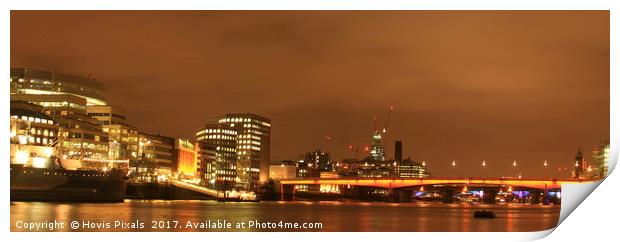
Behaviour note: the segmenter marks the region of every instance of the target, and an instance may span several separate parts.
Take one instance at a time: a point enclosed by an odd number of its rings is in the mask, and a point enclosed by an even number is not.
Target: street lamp
[[[515,159],[512,164],[513,167],[516,173],[517,169],[516,170],[517,167],[517,162]]]
[[[545,179],[547,176],[547,172],[546,172],[548,165],[547,159],[546,161],[545,159],[543,166],[544,166],[545,174]]]
[[[456,166],[456,162],[454,159],[451,164],[452,170],[452,175],[455,176],[456,176],[455,171]]]

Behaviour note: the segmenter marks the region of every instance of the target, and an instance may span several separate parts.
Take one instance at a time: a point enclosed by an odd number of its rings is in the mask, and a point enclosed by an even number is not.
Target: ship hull
[[[127,183],[127,179],[124,172],[120,170],[106,171],[74,170],[52,169],[46,169],[26,167],[11,166],[10,201],[47,201],[70,202],[124,202]]]

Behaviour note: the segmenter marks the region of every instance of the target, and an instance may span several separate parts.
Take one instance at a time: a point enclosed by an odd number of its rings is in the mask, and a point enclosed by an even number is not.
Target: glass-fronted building
[[[10,94],[70,94],[87,99],[87,105],[106,105],[106,90],[103,84],[89,77],[84,77],[52,71],[40,70],[28,68],[11,68],[10,73]]]

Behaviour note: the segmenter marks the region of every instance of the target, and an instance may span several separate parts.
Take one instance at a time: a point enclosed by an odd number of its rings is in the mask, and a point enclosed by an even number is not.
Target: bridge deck
[[[328,179],[324,178],[322,179],[296,179],[280,180],[281,184],[286,185],[341,185],[364,186],[368,186],[386,188],[397,188],[413,186],[438,185],[449,185],[453,184],[460,185],[499,185],[530,188],[541,189],[561,189],[561,184],[571,184],[592,182],[597,180],[585,179],[564,179],[560,180],[554,179],[525,179],[503,178],[330,178]]]

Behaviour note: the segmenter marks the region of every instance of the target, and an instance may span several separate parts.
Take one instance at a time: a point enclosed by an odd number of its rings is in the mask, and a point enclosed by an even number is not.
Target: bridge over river
[[[443,201],[449,203],[453,201],[453,196],[461,191],[469,189],[477,189],[483,192],[483,201],[486,203],[494,203],[496,195],[503,189],[525,191],[532,196],[531,199],[532,203],[538,203],[542,200],[543,204],[549,203],[549,193],[560,191],[563,184],[574,184],[591,182],[596,181],[591,179],[529,179],[507,178],[477,178],[473,177],[461,178],[453,178],[431,177],[429,178],[328,178],[306,179],[291,179],[281,180],[279,192],[283,198],[292,195],[294,196],[296,192],[296,187],[304,186],[335,186],[345,189],[357,189],[357,193],[364,190],[373,189],[386,189],[391,201],[397,202],[402,201],[409,201],[412,193],[421,189],[437,191],[443,193]]]

